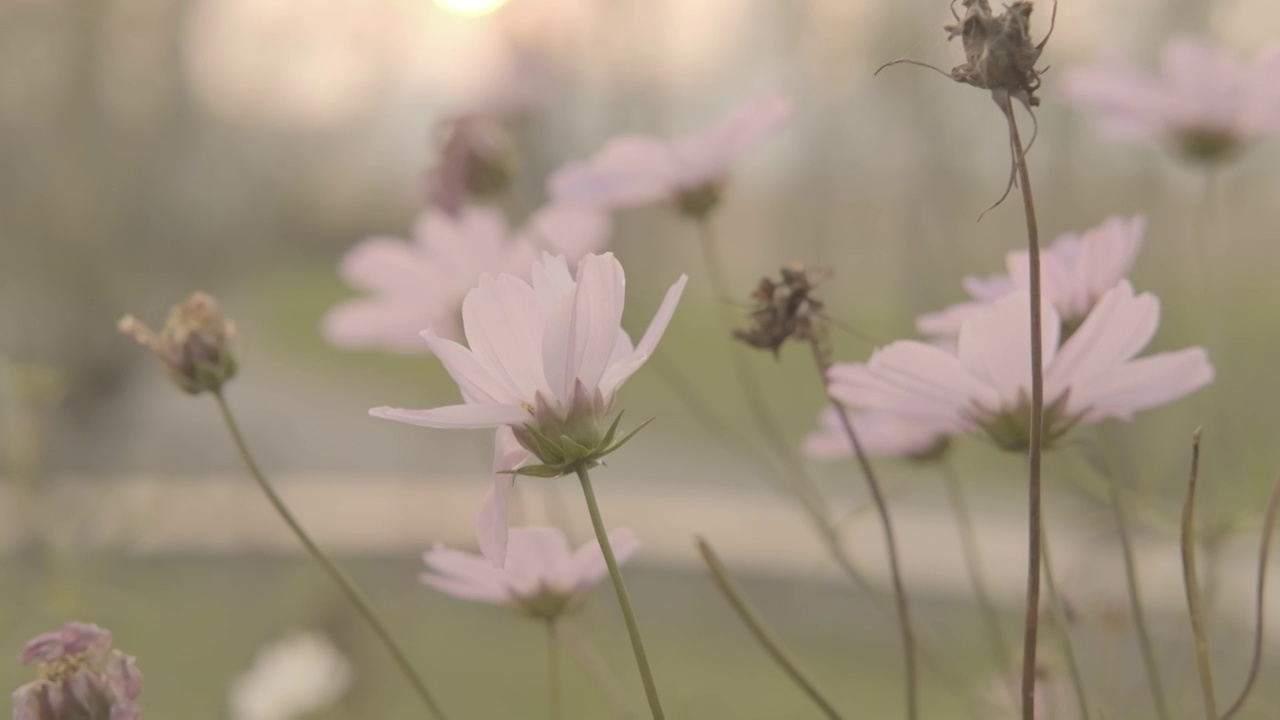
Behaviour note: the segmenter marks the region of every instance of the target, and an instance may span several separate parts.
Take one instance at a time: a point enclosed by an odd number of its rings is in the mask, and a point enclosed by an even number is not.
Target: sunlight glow
[[[438,6],[447,11],[466,16],[481,16],[494,12],[505,4],[507,0],[435,0]]]

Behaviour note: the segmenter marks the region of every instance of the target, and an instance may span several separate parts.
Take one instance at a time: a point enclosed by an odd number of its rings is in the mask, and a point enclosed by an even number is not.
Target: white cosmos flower
[[[848,409],[847,416],[865,453],[871,456],[902,457],[926,457],[939,450],[945,442],[948,432],[925,423],[883,411],[864,411]],[[852,457],[853,449],[835,406],[829,405],[821,411],[818,420],[819,428],[805,436],[802,445],[803,452],[810,457],[823,460],[838,460]]]
[[[478,537],[482,551],[499,564],[505,552],[506,502],[513,476],[500,471],[514,469],[533,454],[554,471],[569,472],[578,464],[593,464],[610,447],[606,424],[620,386],[652,355],[676,308],[688,277],[682,275],[668,291],[641,341],[634,346],[621,325],[626,281],[622,266],[611,253],[584,256],[574,279],[564,258],[547,254],[533,267],[530,283],[515,275],[484,276],[461,304],[467,347],[427,330],[421,335],[459,386],[465,403],[421,411],[380,406],[370,411],[373,416],[433,428],[500,428],[495,455],[495,485],[478,520]]]
[[[1129,217],[1111,216],[1099,225],[1080,233],[1069,233],[1059,236],[1042,254],[1042,296],[1070,330],[1082,322],[1099,298],[1129,274],[1142,243],[1147,224],[1143,214]],[[954,336],[959,332],[963,319],[972,312],[1017,290],[1029,290],[1028,250],[1014,250],[1006,255],[1007,273],[984,278],[969,276],[963,279],[964,288],[975,300],[955,304],[938,312],[923,315],[917,319],[917,330],[925,335]]]
[[[233,683],[228,700],[234,720],[296,720],[333,705],[351,687],[352,665],[325,635],[313,631],[294,635],[265,646],[258,651],[253,666]]]
[[[1003,448],[1025,448],[1031,372],[1027,293],[1018,290],[963,319],[955,354],[920,341],[898,341],[878,350],[866,364],[838,364],[829,373],[831,394],[848,405],[886,411],[958,433],[982,429]],[[1175,400],[1211,382],[1215,372],[1201,346],[1134,359],[1153,337],[1159,322],[1159,300],[1147,292],[1136,296],[1130,283],[1122,281],[1100,299],[1078,330],[1059,347],[1061,326],[1057,312],[1046,302],[1043,311],[1044,385],[1046,418],[1045,439],[1047,445],[1077,423],[1095,422],[1109,418],[1128,420],[1133,413]]]

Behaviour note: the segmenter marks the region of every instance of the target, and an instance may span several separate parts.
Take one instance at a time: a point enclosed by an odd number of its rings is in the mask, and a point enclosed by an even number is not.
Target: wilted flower
[[[379,407],[370,411],[373,416],[432,428],[468,428],[511,427],[520,444],[538,458],[544,465],[522,468],[521,474],[555,476],[594,465],[615,447],[617,420],[607,423],[618,389],[652,354],[674,312],[688,277],[682,276],[669,290],[644,336],[635,347],[621,325],[625,288],[624,270],[611,253],[585,256],[578,266],[577,280],[571,276],[565,258],[548,254],[533,268],[531,284],[514,275],[484,276],[463,302],[462,316],[469,349],[428,329],[422,335],[461,389],[465,404],[425,410]]]
[[[1250,65],[1202,39],[1184,36],[1170,41],[1163,50],[1158,75],[1147,75],[1122,62],[1070,71],[1064,80],[1064,98],[1081,107],[1098,111],[1108,130],[1122,137],[1167,143],[1191,159],[1206,162],[1226,160],[1247,143],[1280,132],[1280,48],[1272,49]]]
[[[946,447],[949,432],[919,421],[882,411],[861,411],[847,410],[846,413],[862,448],[868,456],[883,456],[922,459],[934,457]],[[828,404],[818,416],[819,429],[810,433],[804,438],[802,446],[804,453],[810,457],[823,460],[837,460],[852,457],[854,450],[835,407]]]
[[[1083,321],[1100,297],[1128,275],[1143,241],[1147,223],[1143,215],[1128,217],[1112,216],[1097,226],[1081,233],[1068,233],[1060,236],[1041,254],[1042,300],[1054,309],[1065,326],[1067,336]],[[962,322],[969,314],[1017,290],[1029,290],[1028,252],[1024,248],[1006,254],[1007,273],[983,278],[968,276],[963,279],[964,288],[975,300],[953,305],[941,311],[921,316],[915,324],[921,333],[938,336],[954,336],[959,332]]]
[[[432,205],[451,215],[458,214],[466,202],[492,199],[504,192],[513,180],[516,169],[516,152],[508,135],[498,120],[482,115],[464,115],[446,120],[438,126],[438,158],[427,177],[427,198]]]
[[[899,341],[877,351],[867,364],[836,364],[829,373],[831,395],[850,406],[882,410],[956,432],[983,430],[1002,448],[1013,450],[1027,447],[1030,385],[1029,332],[1026,314],[1030,296],[1020,289],[963,319],[955,354],[919,341]],[[1134,412],[1173,401],[1213,381],[1214,372],[1202,347],[1132,359],[1149,343],[1159,323],[1159,301],[1147,292],[1136,297],[1130,284],[1124,280],[1101,298],[1077,331],[1059,346],[1061,327],[1057,312],[1046,303],[1043,315],[1045,442],[1046,447],[1078,423],[1096,422],[1108,418],[1129,419]]]
[[[966,56],[966,62],[955,67],[949,74],[954,80],[992,91],[993,95],[1003,94],[1017,99],[1029,108],[1040,104],[1035,94],[1040,86],[1040,72],[1035,66],[1049,37],[1034,45],[1030,37],[1030,19],[1034,5],[1028,0],[1015,0],[999,15],[993,14],[988,0],[962,0],[967,13],[961,18],[957,16],[958,24],[944,27],[949,40],[959,36]]]
[[[752,295],[755,307],[751,314],[751,326],[746,330],[734,329],[733,337],[755,348],[771,350],[776,357],[782,345],[790,338],[811,344],[825,341],[825,325],[822,314],[823,304],[813,296],[813,291],[827,273],[823,271],[812,271],[799,263],[782,268],[777,279],[767,276],[761,279]]]
[[[598,542],[594,540],[572,551],[563,532],[550,527],[518,527],[510,529],[510,544],[507,561],[503,567],[496,567],[485,558],[438,545],[425,553],[423,559],[429,570],[421,576],[422,582],[443,592],[465,600],[512,606],[532,617],[550,620],[573,608],[595,585],[608,575],[607,565]],[[639,549],[639,542],[630,530],[615,529],[607,536],[619,564],[626,562]]]
[[[295,720],[332,706],[350,687],[353,674],[350,662],[324,634],[312,630],[284,638],[259,649],[251,668],[235,680],[230,691],[229,703],[233,720]]]
[[[743,155],[781,128],[793,112],[790,102],[778,95],[770,94],[755,99],[729,113],[719,124],[701,134],[670,142],[643,135],[623,135],[612,140],[587,161],[570,163],[552,175],[548,182],[549,194],[558,202],[614,208],[632,207],[674,201],[681,211],[694,216],[702,216],[714,207],[733,167]]]
[[[506,273],[527,277],[541,247],[576,259],[600,248],[607,242],[611,222],[606,214],[583,208],[548,206],[535,213],[521,230],[511,233],[500,211],[467,206],[456,217],[435,209],[422,212],[416,221],[411,242],[389,237],[370,237],[352,249],[343,259],[339,270],[348,284],[368,292],[370,296],[341,303],[327,314],[322,325],[326,339],[343,348],[380,348],[398,352],[428,352],[428,346],[420,341],[419,333],[426,328],[443,337],[459,337],[459,314],[464,296],[485,273]]]
[[[13,693],[14,720],[140,720],[142,714],[136,703],[142,689],[142,676],[134,658],[112,649],[112,637],[109,631],[92,624],[71,622],[56,631],[37,636],[27,643],[20,657],[24,664],[38,663],[38,679],[21,687]]]
[[[172,309],[159,335],[131,315],[126,316],[119,321],[117,328],[148,349],[162,362],[167,373],[180,388],[191,394],[219,391],[225,382],[235,375],[237,366],[232,347],[235,337],[234,324],[221,314],[213,298],[203,293],[194,293],[182,304]]]

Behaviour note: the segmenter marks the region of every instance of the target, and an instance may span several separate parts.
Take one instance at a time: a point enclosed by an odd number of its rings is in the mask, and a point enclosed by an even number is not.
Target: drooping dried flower
[[[1030,36],[1030,19],[1034,5],[1028,0],[1016,0],[1000,14],[993,14],[988,0],[962,0],[967,9],[963,18],[956,16],[957,24],[944,26],[950,40],[960,36],[966,58],[965,62],[953,68],[950,75],[954,80],[989,90],[996,96],[1001,93],[1018,100],[1029,108],[1041,104],[1035,94],[1041,85],[1040,75],[1043,71],[1035,68],[1049,37],[1034,45]]]
[[[733,337],[755,348],[769,350],[776,356],[784,343],[790,338],[807,343],[822,343],[825,339],[826,330],[822,312],[823,303],[811,295],[813,291],[829,273],[825,270],[813,270],[800,264],[782,267],[777,278],[767,276],[761,279],[752,295],[756,307],[750,315],[751,325],[748,329],[734,329]]]
[[[237,368],[233,347],[235,336],[234,324],[222,315],[214,299],[205,293],[196,292],[180,305],[173,307],[159,335],[130,314],[119,321],[118,329],[151,351],[161,362],[170,378],[183,390],[191,394],[219,391],[225,382],[235,375]]]
[[[142,689],[142,678],[134,658],[111,648],[112,636],[109,631],[92,624],[72,622],[55,631],[37,636],[27,643],[20,657],[24,664],[38,663],[38,678],[13,693],[14,720],[141,720],[142,714],[136,703]]]

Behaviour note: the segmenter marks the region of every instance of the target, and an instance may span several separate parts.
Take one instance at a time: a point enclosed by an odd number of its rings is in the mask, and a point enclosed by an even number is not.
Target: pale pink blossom
[[[548,206],[535,213],[521,229],[512,233],[500,211],[468,206],[455,216],[431,208],[421,213],[414,224],[411,242],[392,237],[372,237],[361,242],[344,257],[339,268],[344,281],[368,295],[339,304],[328,313],[323,322],[324,336],[335,346],[352,349],[378,348],[403,353],[428,353],[418,334],[425,329],[447,338],[460,336],[459,315],[464,296],[484,274],[507,273],[527,277],[541,249],[563,254],[574,260],[604,247],[612,225],[607,214],[580,207]]]
[[[599,543],[593,540],[575,550],[571,549],[563,531],[548,527],[518,527],[510,529],[510,546],[506,565],[497,567],[483,557],[437,545],[425,553],[423,558],[428,570],[420,576],[423,583],[459,599],[515,607],[534,617],[551,619],[574,607],[590,590],[609,574]],[[630,530],[616,529],[607,534],[619,565],[625,562],[639,549],[639,541]]]
[[[91,717],[107,720],[141,720],[142,712],[136,703],[142,691],[143,680],[134,658],[112,648],[113,639],[109,631],[92,624],[71,621],[58,630],[37,636],[27,643],[19,658],[25,664],[37,664],[39,677],[13,692],[14,720],[74,720]]]
[[[1041,255],[1042,298],[1071,330],[1083,321],[1100,297],[1128,275],[1134,264],[1148,225],[1143,214],[1129,217],[1111,216],[1099,225],[1080,233],[1067,233],[1058,237]],[[923,315],[917,319],[917,330],[926,335],[953,336],[958,333],[964,318],[976,310],[1017,290],[1029,290],[1028,250],[1022,249],[1006,254],[1006,274],[984,277],[966,276],[962,284],[973,300],[955,304],[937,312]]]
[[[644,135],[622,135],[610,141],[588,161],[570,163],[552,175],[548,182],[549,195],[558,202],[614,208],[632,207],[701,196],[712,204],[736,163],[747,153],[781,128],[793,113],[791,103],[775,93],[757,98],[733,110],[718,124],[700,134],[673,141],[667,141]]]
[[[963,319],[955,354],[920,341],[898,341],[876,351],[867,363],[834,365],[829,374],[831,395],[848,405],[886,411],[954,432],[983,430],[1003,448],[1025,448],[1030,389],[1029,295],[1020,289]],[[1044,388],[1047,445],[1075,425],[1111,418],[1127,420],[1136,412],[1176,400],[1211,382],[1215,374],[1204,349],[1197,347],[1133,359],[1151,340],[1159,323],[1159,300],[1147,292],[1136,296],[1128,281],[1122,281],[1100,299],[1078,330],[1060,345],[1061,325],[1056,310],[1046,303],[1043,312]]]
[[[1075,105],[1098,111],[1107,128],[1119,136],[1168,143],[1191,156],[1204,160],[1224,158],[1244,143],[1280,132],[1280,48],[1273,49],[1250,64],[1200,38],[1182,37],[1170,41],[1163,50],[1157,75],[1144,74],[1120,60],[1101,66],[1070,71],[1064,79],[1064,97]]]
[[[871,456],[904,457],[928,457],[943,447],[949,433],[945,430],[914,420],[882,411],[863,411],[848,409],[847,415],[864,452]],[[823,460],[837,460],[852,457],[853,448],[835,407],[829,405],[820,412],[818,419],[819,428],[803,438],[802,449],[807,456]]]

